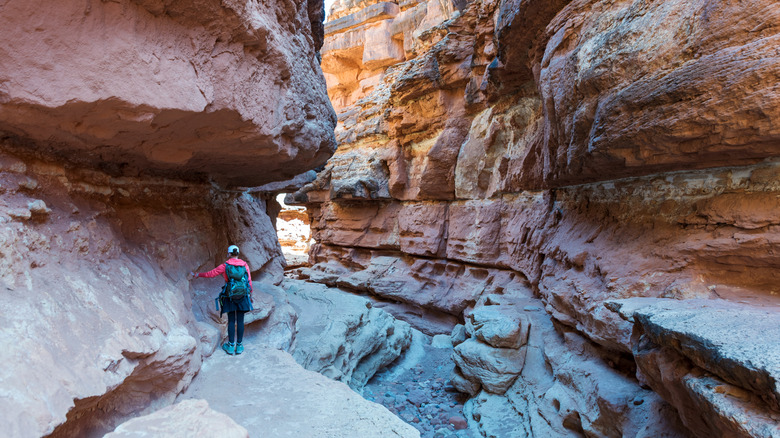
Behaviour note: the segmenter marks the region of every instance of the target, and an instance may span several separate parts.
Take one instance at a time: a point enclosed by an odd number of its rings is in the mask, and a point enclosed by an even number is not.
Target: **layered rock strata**
[[[232,241],[242,246],[256,276],[269,281],[280,280],[283,262],[277,241],[274,246],[257,238],[274,233],[262,198],[220,193],[209,186],[164,179],[115,178],[98,172],[66,168],[59,164],[4,154],[0,157],[2,194],[1,208],[3,260],[1,281],[7,294],[1,306],[10,329],[3,331],[4,357],[7,363],[0,376],[9,395],[3,409],[10,420],[7,425],[12,436],[73,436],[113,429],[114,422],[137,411],[144,411],[170,403],[200,369],[201,357],[211,353],[221,337],[212,306],[220,284],[201,282],[193,291],[185,278],[190,270],[207,270],[222,261],[225,247]],[[239,210],[248,209],[259,232],[250,236],[233,225],[248,219]],[[267,317],[261,294],[255,297],[259,315],[250,315],[249,320]]]
[[[675,405],[693,407],[680,411],[682,420],[688,428],[702,435],[712,430],[718,431],[717,436],[780,436],[780,414],[778,410],[778,380],[780,376],[780,349],[776,347],[779,314],[769,309],[721,300],[678,300],[643,298],[608,301],[607,306],[620,313],[622,317],[634,323],[632,345],[638,368],[638,377],[665,398],[674,401]]]
[[[222,334],[212,309],[220,281],[187,283],[189,270],[205,271],[224,261],[227,244],[238,244],[257,281],[280,282],[284,261],[273,227],[276,188],[248,190],[240,188],[294,178],[278,187],[296,187],[313,175],[292,178],[323,163],[333,151],[335,118],[326,94],[317,54],[321,39],[312,26],[323,6],[320,2],[164,1],[123,1],[3,2],[0,26],[2,40],[0,73],[0,282],[5,291],[0,307],[7,324],[1,335],[3,367],[0,378],[5,396],[0,403],[8,436],[102,436],[123,420],[171,404],[199,370],[203,359],[219,345]],[[289,309],[281,302],[271,316],[263,310],[265,297],[260,295],[250,320],[265,320],[276,343],[285,343],[283,314]]]
[[[97,167],[115,175],[152,175],[203,180],[212,179],[224,185],[255,186],[292,177],[325,162],[335,147],[331,128],[335,122],[324,88],[314,40],[322,37],[312,33],[311,22],[322,17],[309,17],[308,9],[321,10],[322,2],[273,2],[261,5],[253,2],[126,0],[118,2],[87,2],[70,0],[51,5],[44,2],[16,1],[4,2],[0,35],[5,43],[0,53],[4,60],[0,75],[0,132],[39,143],[34,148],[85,166]]]
[[[777,52],[780,12],[771,1],[717,2],[481,1],[467,3],[425,2],[336,3],[327,27],[322,59],[329,93],[339,115],[336,137],[340,147],[318,178],[287,199],[307,206],[316,243],[309,254],[314,267],[301,272],[311,280],[367,292],[461,317],[473,327],[456,357],[460,374],[492,394],[482,404],[510,405],[525,418],[536,408],[507,394],[519,374],[537,390],[546,387],[523,369],[531,351],[486,343],[473,324],[491,326],[492,314],[483,314],[485,296],[505,296],[530,287],[553,322],[537,321],[547,356],[585,349],[594,353],[580,367],[596,367],[626,394],[641,393],[640,384],[648,385],[669,404],[659,401],[655,426],[639,427],[639,416],[598,429],[555,409],[556,428],[614,436],[641,435],[640,430],[676,432],[676,412],[695,436],[723,433],[717,421],[698,425],[686,420],[702,409],[738,422],[712,398],[677,397],[662,389],[670,380],[641,378],[642,356],[631,337],[634,324],[605,307],[607,300],[635,297],[712,300],[778,309],[776,245],[780,164],[780,98],[774,80],[780,68]],[[547,375],[576,399],[600,399],[598,389],[571,375],[569,362],[552,360]],[[702,356],[696,366],[760,399],[760,391],[746,382],[730,380],[717,355]],[[511,326],[526,324],[515,309],[499,318]],[[770,399],[754,409],[776,411]],[[582,341],[561,343],[553,338],[576,336]],[[486,437],[492,425],[474,425]],[[597,418],[577,409],[577,418]],[[631,378],[639,365],[640,378]]]

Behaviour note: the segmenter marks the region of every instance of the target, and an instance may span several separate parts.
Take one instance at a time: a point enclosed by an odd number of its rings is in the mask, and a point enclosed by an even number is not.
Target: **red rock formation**
[[[227,244],[239,244],[256,280],[280,281],[284,263],[270,216],[276,215],[271,195],[275,190],[224,190],[224,186],[247,186],[286,179],[322,164],[333,151],[334,112],[328,101],[316,51],[321,37],[311,26],[322,10],[322,2],[162,1],[153,0],[32,2],[11,0],[0,5],[0,59],[0,282],[5,290],[0,305],[4,320],[1,381],[5,395],[0,403],[7,436],[100,436],[128,417],[170,404],[199,370],[202,357],[210,355],[222,336],[210,317],[220,280],[187,283],[188,271],[209,269],[224,261]],[[269,316],[250,314],[250,321]]]
[[[287,199],[307,205],[316,242],[310,254],[314,268],[304,271],[312,280],[357,289],[467,317],[482,296],[506,295],[530,285],[567,339],[583,336],[599,357],[626,373],[634,373],[635,361],[615,360],[638,350],[631,338],[633,324],[603,305],[609,299],[636,297],[727,300],[751,306],[777,306],[777,241],[780,99],[776,86],[780,11],[772,1],[718,2],[485,1],[443,7],[430,3],[336,4],[323,46],[323,61],[330,96],[339,115],[337,152],[315,181]],[[668,396],[659,377],[648,383],[679,411],[688,429],[699,437],[718,432],[717,422],[704,424],[688,421],[695,413],[685,398]],[[559,420],[564,428],[612,421],[631,431],[635,420],[595,420],[591,411],[573,409]],[[550,378],[560,379],[572,401],[588,399],[589,387],[566,379],[568,365],[560,364]],[[621,434],[595,428],[595,434]],[[699,402],[712,407],[713,397]],[[669,418],[672,408],[660,409]]]
[[[0,74],[0,132],[37,142],[35,149],[81,165],[101,168],[114,175],[160,175],[191,179],[214,179],[224,184],[250,186],[289,178],[325,162],[335,149],[332,134],[333,116],[323,89],[313,85],[322,82],[305,3],[273,3],[264,5],[243,1],[168,1],[146,0],[99,3],[68,0],[53,5],[28,1],[5,2],[0,23],[0,35],[5,43],[0,51],[3,62]]]

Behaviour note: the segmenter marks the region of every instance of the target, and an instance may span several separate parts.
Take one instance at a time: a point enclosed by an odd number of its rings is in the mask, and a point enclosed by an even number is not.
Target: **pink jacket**
[[[220,264],[220,265],[213,269],[207,272],[197,274],[197,277],[213,278],[221,274],[227,283],[227,277],[224,264]],[[251,277],[251,273],[247,263],[240,259],[232,257],[225,262],[233,266],[244,266],[247,272],[250,288],[250,293],[253,292]]]

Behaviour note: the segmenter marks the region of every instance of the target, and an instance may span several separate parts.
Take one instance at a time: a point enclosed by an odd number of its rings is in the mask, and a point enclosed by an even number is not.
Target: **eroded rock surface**
[[[187,274],[224,263],[226,245],[237,243],[248,260],[256,281],[280,282],[284,261],[274,235],[272,188],[251,191],[240,187],[290,179],[323,163],[335,148],[332,130],[335,122],[317,59],[318,29],[311,29],[321,2],[117,1],[5,2],[0,6],[0,286],[5,291],[0,310],[8,324],[0,335],[5,433],[17,437],[101,436],[131,417],[169,405],[198,372],[203,358],[218,346],[222,333],[211,313],[221,280],[187,283]],[[278,320],[268,322],[284,346],[285,303],[276,303]],[[276,319],[259,309],[249,320]]]
[[[634,323],[633,347],[638,366],[638,377],[671,402],[680,413],[683,422],[698,436],[764,436],[769,437],[780,436],[780,415],[777,408],[780,347],[777,342],[778,313],[769,309],[719,300],[660,300],[635,298],[610,302],[609,306]]]
[[[70,0],[51,5],[44,2],[5,1],[0,26],[3,44],[0,55],[4,60],[0,73],[0,131],[19,140],[18,148],[28,149],[31,141],[37,150],[83,165],[100,168],[117,175],[155,174],[190,179],[212,179],[228,185],[252,186],[287,179],[324,163],[335,148],[332,129],[336,121],[322,85],[323,79],[313,38],[307,2],[273,2],[261,4],[243,0],[224,2],[210,0],[190,1],[125,0],[118,2],[86,2]]]
[[[476,394],[487,381],[485,401],[475,398],[475,416],[494,409],[532,419],[540,408],[553,434],[588,433],[605,436],[702,433],[686,419],[690,432],[681,431],[675,410],[682,402],[660,388],[649,405],[627,403],[638,414],[614,414],[626,395],[643,393],[634,375],[642,360],[631,337],[634,325],[603,305],[610,300],[637,297],[733,301],[777,312],[778,233],[780,156],[777,151],[780,99],[774,79],[778,70],[778,7],[769,0],[708,2],[511,1],[476,0],[469,2],[335,2],[323,45],[323,67],[339,121],[335,134],[340,147],[316,180],[287,198],[308,208],[315,244],[309,254],[313,266],[300,272],[309,280],[356,290],[451,314],[466,323],[484,297],[510,295],[529,286],[556,330],[542,330],[552,352],[572,359],[537,368],[545,380],[526,373],[529,353],[520,353],[518,311],[510,310],[494,319],[476,314],[485,328],[471,327],[469,339],[455,350],[463,352],[454,381],[464,391]],[[569,383],[570,410],[548,410],[512,397],[512,388],[523,383],[527,394],[545,394],[547,379]],[[474,418],[484,436],[540,433],[524,423],[495,426]],[[698,393],[685,402],[709,413],[721,409],[718,399]],[[619,388],[609,395],[587,378],[590,368]],[[767,388],[733,378],[729,384],[760,398]],[[495,348],[512,350],[511,366],[499,366],[499,353],[486,360]],[[659,408],[664,419],[645,423],[640,412]],[[714,352],[700,359],[716,370],[724,360]],[[599,413],[587,410],[585,400],[603,400]],[[591,352],[587,358],[572,357],[568,349]],[[690,380],[688,387],[703,388],[707,382]],[[734,412],[734,424],[750,417]]]
[[[9,364],[0,374],[0,379],[9,395],[2,408],[10,420],[6,426],[12,436],[91,436],[112,430],[117,422],[138,411],[146,412],[169,404],[198,371],[203,356],[211,354],[221,337],[213,301],[221,286],[220,280],[189,284],[185,276],[191,270],[206,270],[223,261],[228,242],[245,247],[249,260],[277,260],[281,255],[277,246],[254,245],[256,238],[229,226],[241,221],[235,202],[252,212],[259,236],[274,234],[264,201],[257,197],[226,195],[207,186],[166,179],[116,178],[99,172],[74,169],[54,163],[2,154],[0,215],[3,262],[0,270],[5,296],[1,306],[9,328],[2,333],[3,356]],[[252,266],[258,277],[280,282],[280,265],[270,262]],[[249,315],[248,320],[268,318],[268,302],[259,293],[255,298],[257,311]]]
[[[296,334],[291,349],[294,358],[306,369],[318,372],[328,377],[345,383],[359,392],[370,378],[380,370],[396,360],[410,346],[412,335],[409,324],[395,319],[386,311],[373,307],[368,299],[357,296],[321,285],[288,279],[281,284],[297,314]]]

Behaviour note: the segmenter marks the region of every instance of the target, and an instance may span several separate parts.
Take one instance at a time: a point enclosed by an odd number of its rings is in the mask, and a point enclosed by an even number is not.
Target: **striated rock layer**
[[[49,4],[45,1],[4,1],[0,27],[3,46],[0,50],[0,133],[36,142],[35,149],[83,165],[98,167],[114,175],[161,175],[192,179],[213,179],[222,184],[254,186],[292,177],[325,162],[335,148],[332,131],[335,120],[323,88],[315,41],[322,37],[312,32],[310,23],[322,17],[309,17],[308,8],[316,11],[321,2],[270,2],[198,0],[194,1],[130,0],[107,2],[71,0]]]
[[[768,386],[732,376],[718,354],[699,354],[690,366],[669,365],[682,355],[672,325],[647,326],[607,308],[605,301],[634,297],[722,302],[775,314],[779,311],[777,250],[780,210],[780,94],[775,83],[780,69],[780,9],[771,1],[606,1],[476,0],[469,2],[336,2],[324,30],[323,67],[339,121],[335,134],[340,147],[317,178],[286,200],[307,206],[316,242],[309,254],[314,267],[302,271],[310,280],[367,292],[458,316],[465,322],[493,327],[494,334],[482,336],[476,327],[456,351],[459,388],[476,395],[482,387],[491,397],[476,400],[472,426],[485,436],[497,433],[482,414],[494,408],[532,419],[540,412],[552,430],[608,436],[676,436],[677,416],[694,436],[776,436],[778,432],[750,419],[771,418],[779,412]],[[563,359],[547,360],[544,380],[524,371],[531,350],[502,326],[519,324],[516,306],[504,311],[480,311],[486,296],[513,297],[528,287],[552,320],[530,320],[530,330],[547,340],[536,343],[546,357],[585,350],[593,354],[579,366]],[[595,422],[585,400],[620,400],[604,394],[570,369],[598,369],[605,379],[618,379],[621,394],[638,394],[647,385],[664,399],[648,414]],[[746,404],[744,416],[701,390],[704,380],[686,379],[687,390],[668,390],[699,369],[742,391],[757,404]],[[571,400],[565,413],[560,398],[543,407],[528,394],[543,394],[553,385]],[[510,390],[523,375],[527,404]],[[766,354],[777,355],[780,343],[769,342]],[[708,412],[712,419],[698,422],[698,412]],[[744,421],[754,426],[727,427]]]
[[[202,356],[211,354],[221,335],[206,309],[212,310],[220,281],[197,283],[193,290],[185,277],[190,270],[206,270],[223,261],[225,249],[231,241],[241,246],[257,280],[279,281],[284,263],[277,241],[265,242],[253,236],[274,235],[263,198],[221,193],[212,187],[166,179],[114,178],[100,172],[68,169],[57,164],[1,154],[0,161],[3,194],[0,206],[2,265],[0,278],[5,292],[0,308],[8,324],[0,340],[6,365],[0,375],[7,396],[2,407],[11,436],[89,436],[112,429],[118,419],[170,403],[199,370]],[[248,236],[233,225],[247,218],[237,211],[240,205],[255,222],[256,235]],[[258,313],[266,307],[257,302]]]
[[[213,353],[223,334],[213,305],[221,280],[186,281],[190,270],[205,271],[224,261],[227,244],[238,244],[257,282],[280,282],[285,262],[272,224],[278,208],[273,196],[279,191],[299,186],[309,176],[248,191],[240,188],[288,179],[324,163],[333,150],[335,117],[327,98],[317,52],[321,44],[321,2],[179,1],[140,0],[36,2],[2,1],[0,19],[0,213],[0,286],[3,290],[0,312],[5,322],[0,341],[2,399],[0,403],[6,435],[17,437],[101,436],[126,419],[170,404],[199,371],[203,357]],[[250,322],[268,319],[269,342],[285,344],[284,303],[269,317],[274,298],[258,293]]]

